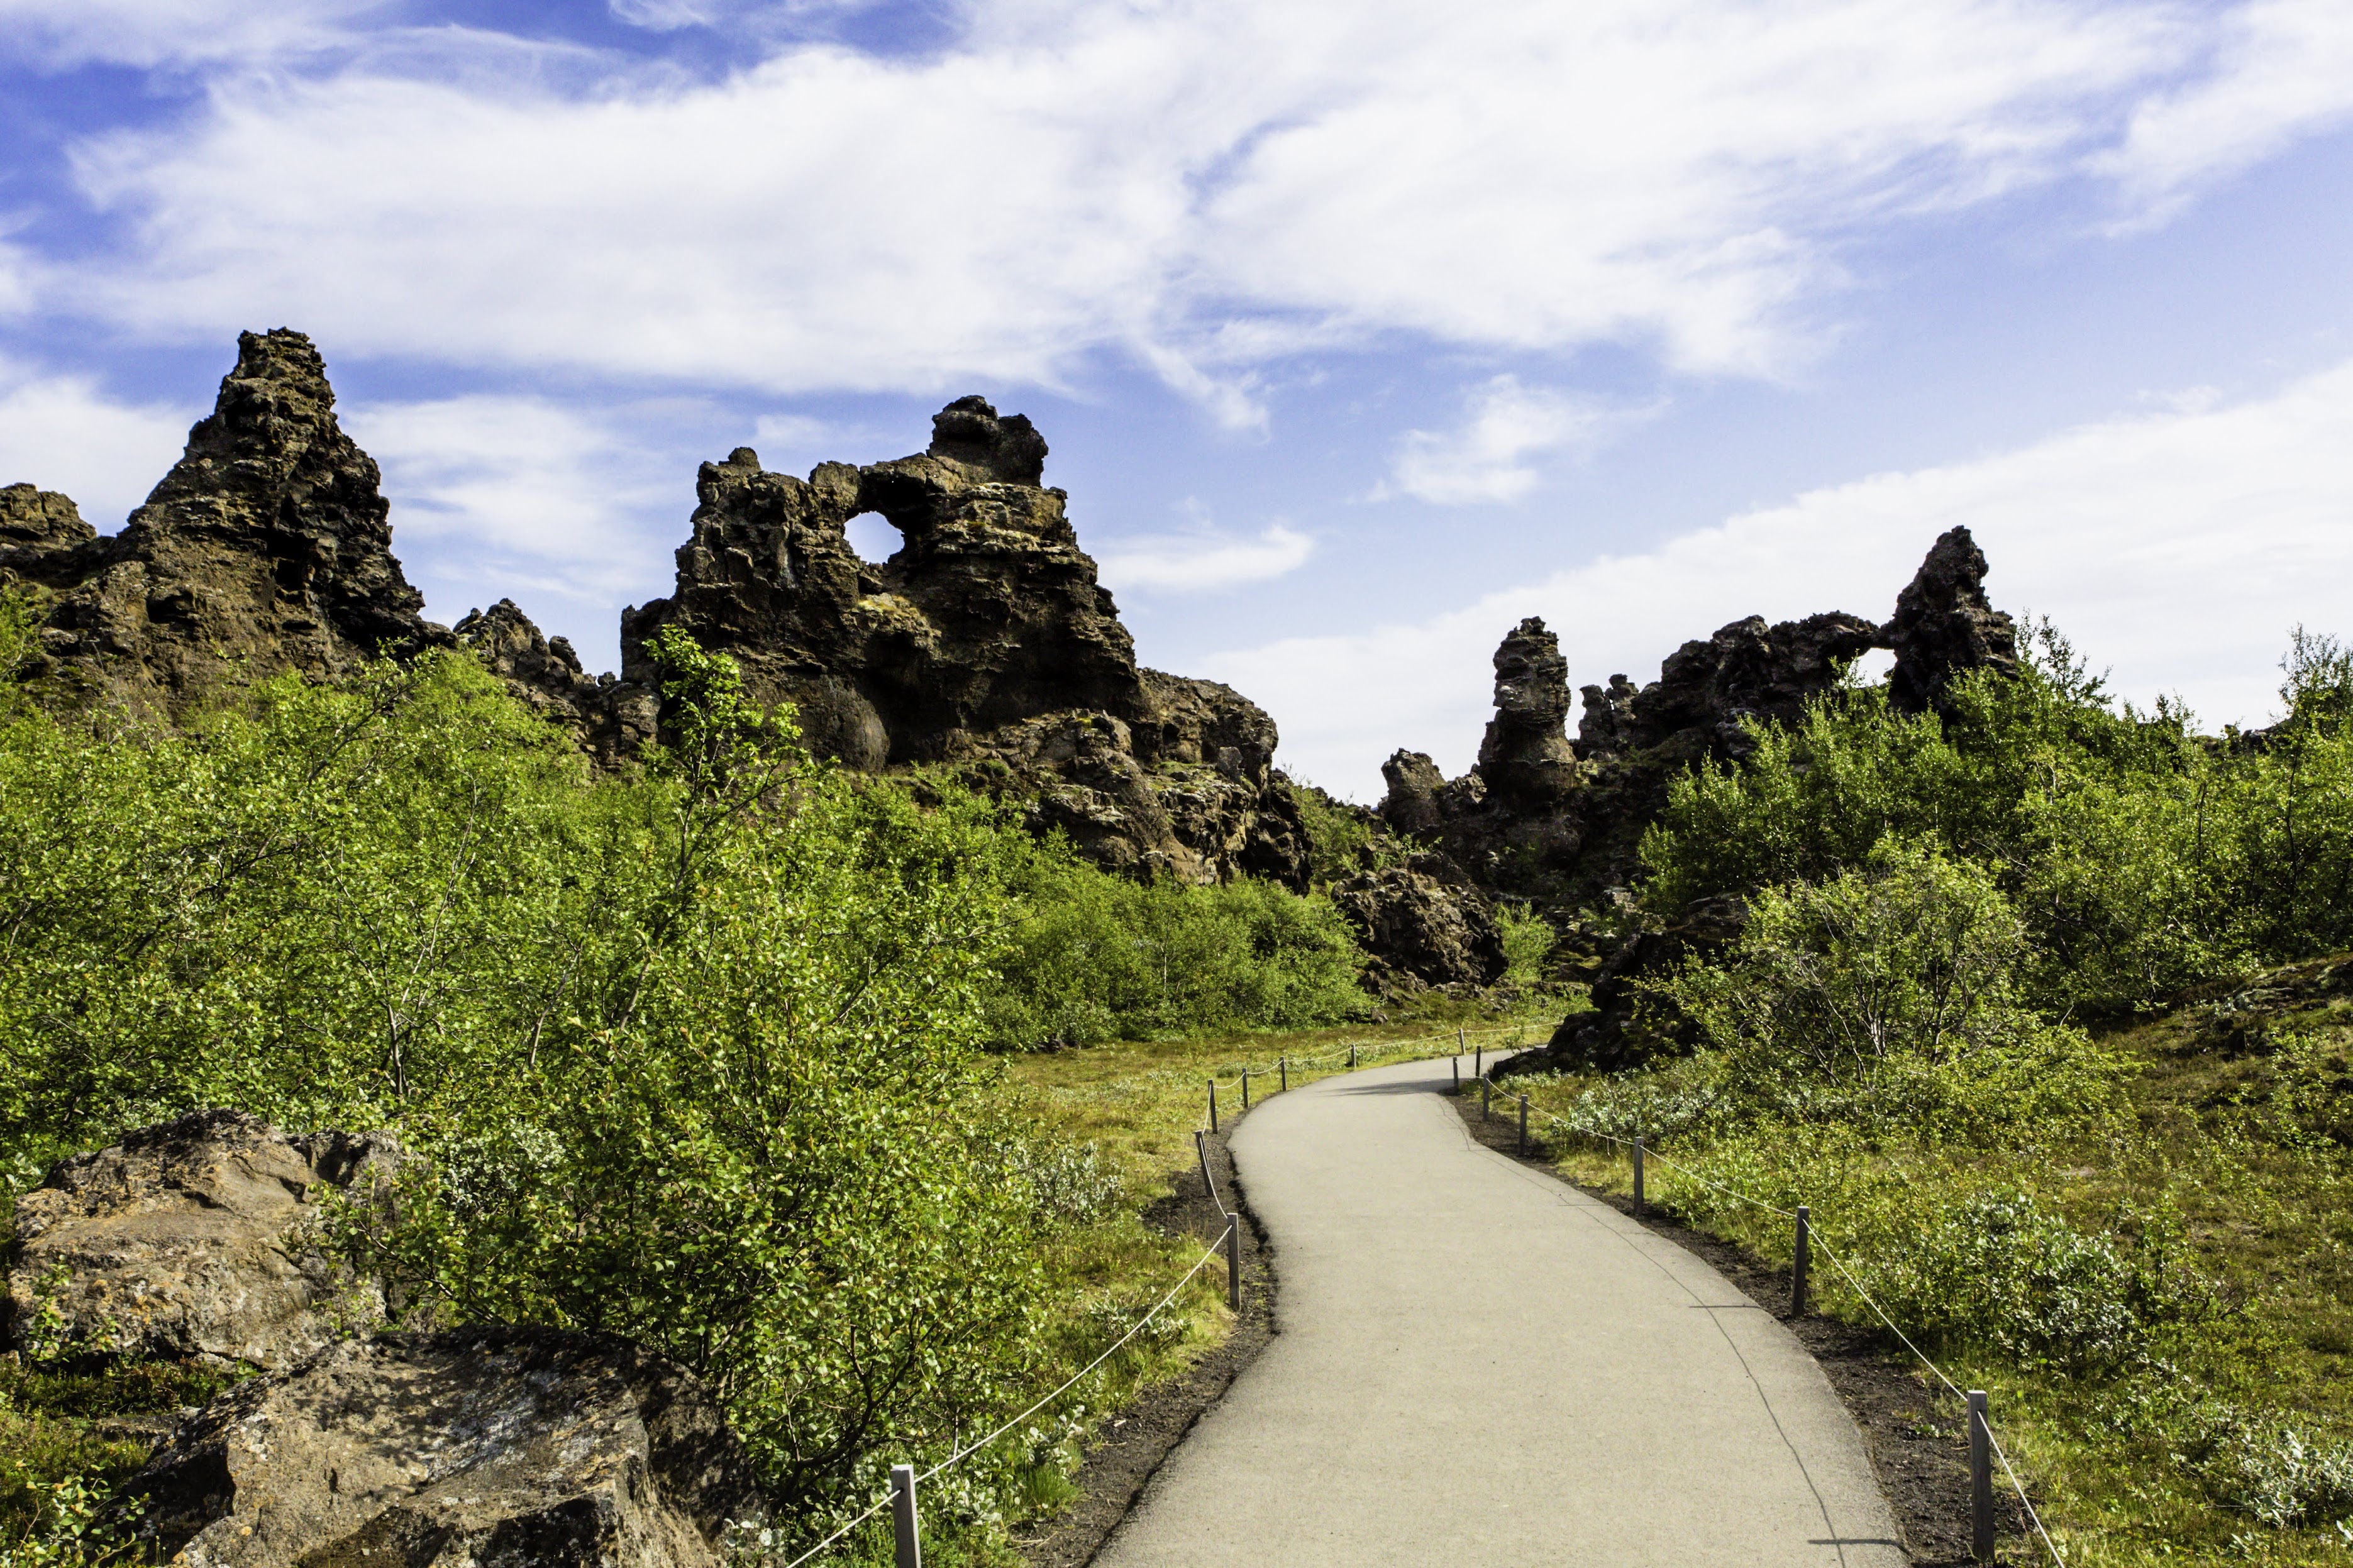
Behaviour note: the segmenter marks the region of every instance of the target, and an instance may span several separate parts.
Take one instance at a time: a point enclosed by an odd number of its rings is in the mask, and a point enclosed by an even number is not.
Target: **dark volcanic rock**
[[[1555,636],[1540,618],[1529,617],[1505,637],[1493,658],[1495,717],[1488,725],[1479,755],[1478,771],[1493,798],[1510,806],[1539,809],[1558,805],[1577,784],[1576,756],[1564,728],[1569,706],[1567,664]]]
[[[1689,753],[1738,758],[1750,749],[1744,720],[1795,721],[1809,699],[1834,686],[1842,666],[1881,643],[1879,628],[1872,622],[1841,612],[1769,626],[1758,616],[1724,626],[1708,638],[1687,641],[1663,662],[1659,679],[1625,701],[1621,717],[1609,694],[1601,696],[1597,734],[1580,733],[1579,754],[1599,758],[1670,746]],[[1597,702],[1588,696],[1588,715],[1593,717]],[[1623,684],[1623,677],[1613,677],[1613,690]]]
[[[403,1154],[387,1136],[323,1132],[291,1138],[258,1119],[234,1110],[208,1110],[131,1133],[121,1144],[66,1159],[16,1205],[17,1248],[7,1275],[10,1341],[20,1351],[43,1310],[58,1316],[72,1350],[280,1367],[328,1343],[340,1320],[365,1327],[383,1317],[385,1300],[373,1282],[353,1279],[321,1252],[313,1235],[322,1194],[353,1187],[385,1195]]]
[[[589,678],[567,638],[547,638],[513,601],[502,599],[487,610],[473,610],[454,627],[455,638],[507,684],[516,697],[542,716],[572,730],[597,762],[610,767],[635,752],[656,734],[657,702],[651,693],[618,683],[611,675]]]
[[[186,1420],[123,1489],[142,1507],[135,1531],[152,1556],[215,1568],[422,1568],[429,1564],[519,1568],[714,1568],[724,1560],[728,1525],[759,1523],[764,1510],[743,1454],[710,1396],[684,1369],[623,1341],[550,1331],[481,1329],[432,1334],[394,1334],[332,1346],[296,1368],[247,1383]]]
[[[1504,977],[1508,961],[1491,902],[1441,857],[1424,855],[1406,864],[1363,871],[1329,889],[1332,901],[1358,931],[1362,946],[1376,963],[1376,978],[1391,990],[1418,984],[1489,985]]]
[[[1589,991],[1593,1011],[1570,1015],[1558,1026],[1545,1049],[1513,1059],[1514,1070],[1547,1071],[1564,1068],[1613,1070],[1637,1065],[1656,1054],[1662,1034],[1672,1036],[1676,1026],[1662,1020],[1642,1020],[1652,1026],[1638,1027],[1638,1015],[1646,1001],[1645,982],[1662,977],[1689,958],[1714,958],[1737,940],[1748,918],[1745,900],[1727,897],[1696,902],[1663,930],[1641,931],[1627,938],[1603,964]]]
[[[1854,615],[1830,613],[1772,625],[1755,616],[1684,644],[1663,662],[1658,679],[1638,689],[1621,674],[1582,689],[1583,707],[1576,742],[1567,742],[1567,668],[1554,636],[1534,618],[1509,632],[1496,652],[1495,712],[1472,773],[1449,782],[1424,754],[1399,751],[1383,768],[1388,789],[1378,813],[1388,830],[1435,848],[1481,889],[1530,900],[1578,952],[1563,956],[1601,965],[1594,995],[1611,999],[1599,1015],[1571,1020],[1556,1047],[1604,1066],[1616,1060],[1631,1016],[1632,981],[1706,936],[1706,922],[1679,921],[1672,934],[1654,931],[1611,949],[1577,941],[1634,912],[1641,837],[1663,808],[1673,777],[1697,763],[1738,762],[1754,750],[1753,723],[1797,721],[1810,702],[1834,689],[1844,666],[1874,647],[1896,649],[1891,700],[1912,711],[1941,705],[1947,684],[1962,669],[2017,669],[2014,627],[1982,595],[1985,561],[1963,529],[1939,538],[1884,628]],[[1577,910],[1605,911],[1595,922],[1574,914]]]
[[[0,582],[25,581],[53,588],[77,581],[88,568],[87,556],[100,536],[79,515],[74,502],[62,493],[39,490],[28,482],[0,486]]]
[[[1989,668],[2014,676],[2018,667],[2015,629],[2011,617],[1992,608],[1982,589],[1988,563],[1966,527],[1954,527],[1936,541],[1912,582],[1903,590],[1884,637],[1897,657],[1889,682],[1891,702],[1904,711],[1946,710],[1946,690],[1954,677],[1969,669]]]
[[[215,412],[193,427],[185,455],[119,534],[93,540],[37,492],[32,505],[48,507],[47,538],[17,542],[27,509],[14,486],[2,569],[56,590],[41,638],[42,666],[32,671],[175,717],[218,692],[283,669],[332,678],[379,655],[448,645],[448,633],[420,619],[421,600],[390,553],[390,531],[376,465],[339,429],[321,357],[303,334],[282,330],[240,335],[238,364],[223,381]]]
[[[969,783],[1020,804],[1039,830],[1059,828],[1104,866],[1207,882],[1250,870],[1302,885],[1305,836],[1287,788],[1271,768],[1277,735],[1271,718],[1229,688],[1139,668],[1131,639],[1066,517],[1064,492],[1039,487],[1047,445],[1029,422],[967,396],[941,411],[926,453],[863,468],[821,463],[806,480],[765,470],[748,447],[701,468],[691,537],[678,552],[675,593],[624,613],[621,695],[652,689],[658,677],[645,645],[666,626],[736,658],[755,700],[795,703],[810,749],[863,769],[947,763]],[[885,563],[862,562],[846,540],[848,521],[871,511],[893,524],[903,542]]]

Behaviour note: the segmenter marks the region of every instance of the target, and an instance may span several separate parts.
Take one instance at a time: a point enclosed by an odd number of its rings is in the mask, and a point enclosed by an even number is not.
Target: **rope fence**
[[[2054,1543],[1991,1426],[1984,1390],[1964,1390],[1930,1357],[1921,1350],[1864,1288],[1812,1223],[1810,1205],[1784,1208],[1715,1181],[1647,1145],[1639,1131],[1632,1140],[1579,1126],[1555,1113],[1536,1109],[1535,1114],[1565,1130],[1571,1136],[1613,1144],[1630,1151],[1632,1165],[1633,1203],[1638,1215],[1646,1208],[1644,1179],[1646,1163],[1662,1163],[1698,1185],[1760,1211],[1794,1221],[1797,1227],[1792,1293],[1792,1316],[1805,1315],[1806,1269],[1810,1250],[1818,1247],[1856,1296],[1913,1356],[1950,1393],[1963,1401],[1968,1412],[1972,1478],[1972,1555],[1977,1561],[1992,1562],[1996,1551],[1990,1482],[1991,1462],[1998,1460],[2017,1497],[2021,1509],[2052,1561],[2064,1568],[2065,1556]],[[1527,1119],[1532,1108],[1525,1094],[1518,1098],[1521,1153],[1528,1152]],[[1488,1115],[1490,1079],[1482,1071],[1482,1116]]]
[[[1797,1249],[1792,1289],[1792,1316],[1806,1313],[1806,1268],[1811,1247],[1818,1247],[1857,1298],[1968,1411],[1971,1461],[1972,1557],[1983,1563],[1995,1557],[1990,1467],[1998,1461],[2035,1534],[2054,1563],[2065,1568],[2065,1558],[2051,1537],[2012,1463],[1992,1429],[1983,1390],[1964,1390],[1922,1351],[1861,1284],[1840,1254],[1811,1226],[1810,1207],[1783,1208],[1719,1183],[1646,1145],[1641,1133],[1630,1139],[1577,1126],[1556,1113],[1538,1110],[1534,1114],[1576,1136],[1626,1148],[1632,1159],[1634,1204],[1638,1215],[1645,1208],[1645,1163],[1655,1161],[1704,1189],[1797,1224]],[[917,1489],[986,1449],[1075,1388],[1165,1311],[1212,1260],[1223,1256],[1227,1263],[1229,1304],[1240,1310],[1241,1271],[1240,1215],[1227,1206],[1212,1175],[1205,1140],[1219,1130],[1218,1089],[1237,1086],[1248,1109],[1250,1077],[1268,1070],[1254,1063],[1228,1079],[1208,1079],[1208,1128],[1194,1134],[1205,1190],[1225,1222],[1223,1235],[1202,1252],[1160,1299],[1118,1338],[1077,1373],[1009,1420],[919,1474],[911,1464],[891,1467],[889,1490],[783,1568],[804,1568],[888,1507],[892,1513],[896,1568],[922,1568]],[[1361,1067],[1367,1057],[1390,1057],[1429,1047],[1434,1037],[1391,1042],[1356,1042],[1310,1058],[1278,1058],[1273,1068],[1280,1090],[1290,1087],[1291,1075],[1345,1061],[1346,1070]],[[1482,1118],[1492,1114],[1484,1041],[1475,1058]],[[1520,1150],[1528,1152],[1530,1101],[1524,1094],[1517,1097]],[[1461,1089],[1460,1058],[1469,1052],[1469,1028],[1456,1030],[1455,1088]]]
[[[1061,1397],[1129,1342],[1169,1306],[1211,1260],[1222,1255],[1227,1262],[1229,1308],[1240,1309],[1241,1260],[1240,1215],[1227,1207],[1211,1173],[1205,1140],[1219,1130],[1218,1089],[1239,1086],[1244,1110],[1250,1107],[1250,1082],[1253,1072],[1264,1079],[1271,1069],[1261,1064],[1249,1064],[1229,1078],[1208,1078],[1208,1129],[1196,1134],[1196,1148],[1207,1193],[1225,1221],[1223,1233],[1127,1331],[1060,1386],[993,1431],[918,1475],[912,1465],[892,1466],[889,1490],[783,1568],[801,1568],[829,1551],[887,1507],[892,1510],[896,1568],[921,1568],[921,1537],[915,1489],[984,1449]],[[1279,1057],[1271,1069],[1280,1091],[1289,1089],[1293,1071],[1304,1075],[1345,1062],[1345,1070],[1354,1070],[1369,1060],[1429,1050],[1445,1043],[1442,1034],[1394,1041],[1356,1041],[1310,1058]],[[1471,1027],[1458,1025],[1452,1043],[1460,1055],[1469,1045]],[[1482,1026],[1480,1034],[1493,1034],[1521,1026]]]
[[[832,1547],[887,1506],[901,1513],[897,1544],[900,1563],[908,1563],[910,1548],[921,1552],[915,1544],[914,1488],[934,1479],[991,1445],[1067,1393],[1132,1341],[1169,1305],[1211,1260],[1224,1253],[1238,1268],[1238,1252],[1229,1245],[1236,1224],[1229,1217],[1227,1236],[1204,1251],[1169,1290],[1123,1335],[1064,1383],[985,1436],[972,1442],[918,1476],[911,1466],[893,1466],[890,1490],[785,1567],[800,1568]]]

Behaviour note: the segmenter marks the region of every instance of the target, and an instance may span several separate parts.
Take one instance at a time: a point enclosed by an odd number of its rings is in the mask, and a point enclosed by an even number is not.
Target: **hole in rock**
[[[1857,660],[1852,669],[1857,678],[1867,682],[1875,683],[1885,680],[1893,669],[1895,658],[1893,649],[1876,648],[1866,651]]]
[[[903,542],[899,531],[880,513],[869,511],[853,515],[846,523],[845,531],[849,543],[861,560],[871,563],[882,563],[900,549]]]

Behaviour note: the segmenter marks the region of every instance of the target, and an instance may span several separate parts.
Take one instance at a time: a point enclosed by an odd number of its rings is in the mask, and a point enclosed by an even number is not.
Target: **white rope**
[[[1222,1242],[1208,1248],[1166,1295],[1117,1341],[1063,1384],[986,1436],[966,1447],[917,1478],[917,1485],[927,1481],[993,1442],[1068,1391],[1133,1339],[1148,1323],[1171,1303],[1187,1284],[1221,1250]],[[888,1493],[785,1567],[798,1568],[830,1547],[881,1510],[892,1500]]]
[[[1174,1300],[1188,1282],[1221,1250],[1222,1243],[1211,1246],[1165,1296],[1123,1336],[1067,1382],[985,1437],[976,1440],[917,1478],[919,1483],[929,1479],[984,1447],[1060,1396],[1122,1348]]]
[[[2037,1533],[2054,1560],[2064,1568],[2065,1559],[2050,1536],[2029,1498],[2023,1486],[1994,1434],[1989,1420],[1978,1416],[1978,1423],[1985,1430],[1992,1450],[2000,1462]]]
[[[786,1568],[797,1568],[826,1551],[852,1530],[880,1510],[890,1500],[888,1493],[801,1556],[793,1560]]]
[[[1880,1319],[1908,1350],[1928,1368],[1948,1390],[1966,1401],[1966,1393],[1945,1373],[1941,1368],[1915,1345],[1892,1319],[1864,1289],[1818,1230],[1810,1233],[1812,1240],[1830,1259],[1857,1295]]]

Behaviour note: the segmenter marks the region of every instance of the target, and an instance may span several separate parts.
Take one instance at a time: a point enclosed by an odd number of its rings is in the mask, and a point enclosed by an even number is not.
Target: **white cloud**
[[[1313,537],[1279,523],[1268,525],[1255,539],[1239,538],[1211,530],[1175,534],[1134,536],[1115,541],[1097,552],[1102,580],[1118,592],[1161,591],[1182,593],[1226,587],[1282,576],[1305,563],[1314,550]]]
[[[1471,391],[1463,425],[1451,432],[1409,431],[1401,441],[1389,480],[1376,490],[1373,500],[1401,493],[1444,506],[1511,501],[1534,489],[1541,474],[1531,459],[1594,445],[1610,426],[1634,416],[1616,413],[1595,400],[1523,387],[1515,376],[1504,374]]]
[[[1898,212],[1959,204],[2078,168],[2147,95],[2177,84],[2242,13],[1989,0],[1488,0],[1459,6],[1366,0],[1338,14],[1310,0],[1007,0],[974,7],[956,45],[908,61],[803,41],[716,83],[626,72],[566,90],[547,61],[480,35],[440,32],[431,73],[381,51],[301,78],[225,75],[190,123],[106,137],[81,148],[79,175],[91,197],[130,220],[135,243],[113,258],[59,260],[42,276],[47,308],[86,310],[153,335],[213,336],[247,319],[296,320],[343,352],[686,376],[774,390],[936,390],[974,377],[1058,384],[1091,353],[1126,353],[1242,428],[1262,420],[1254,374],[1273,358],[1401,330],[1462,345],[1544,352],[1611,340],[1650,346],[1683,371],[1777,374],[1805,355],[1846,237]],[[2251,92],[2291,66],[2264,56],[2229,68]],[[637,0],[670,17],[702,5]]]
[[[380,464],[393,510],[396,546],[428,602],[427,614],[446,623],[502,596],[515,597],[546,631],[569,634],[586,658],[609,662],[615,652],[614,605],[660,593],[670,579],[669,560],[693,505],[691,463],[681,466],[676,452],[633,440],[629,409],[592,416],[539,398],[484,395],[423,402],[355,405],[342,411],[343,425]]]
[[[0,358],[0,484],[26,482],[71,496],[84,519],[104,532],[118,528],[179,458],[196,411],[159,405],[129,405],[110,397],[91,378],[77,375],[51,376]]]
[[[2136,112],[2122,145],[2095,161],[2102,170],[2117,177],[2141,222],[2171,212],[2197,186],[2259,162],[2303,137],[2353,119],[2353,8],[2339,0],[2255,0],[2224,16],[2215,68],[2209,73],[2145,103]]]
[[[1282,721],[1284,756],[1320,782],[1377,798],[1378,762],[1399,745],[1430,752],[1453,772],[1469,766],[1486,715],[1492,647],[1520,616],[1541,614],[1560,636],[1577,684],[1599,682],[1615,671],[1646,682],[1677,643],[1752,613],[1778,621],[1837,607],[1883,619],[1935,536],[1957,523],[1968,525],[1990,560],[1989,592],[2000,608],[2051,615],[2096,667],[2111,666],[2118,690],[2146,704],[2160,692],[2185,696],[2207,725],[2263,722],[2274,709],[2277,658],[2292,625],[2353,634],[2344,587],[2353,569],[2353,363],[2255,401],[2138,414],[2078,428],[2010,453],[1819,489],[1635,554],[1602,558],[1413,625],[1386,626],[1360,636],[1294,638],[1209,659],[1208,673],[1250,693]]]

